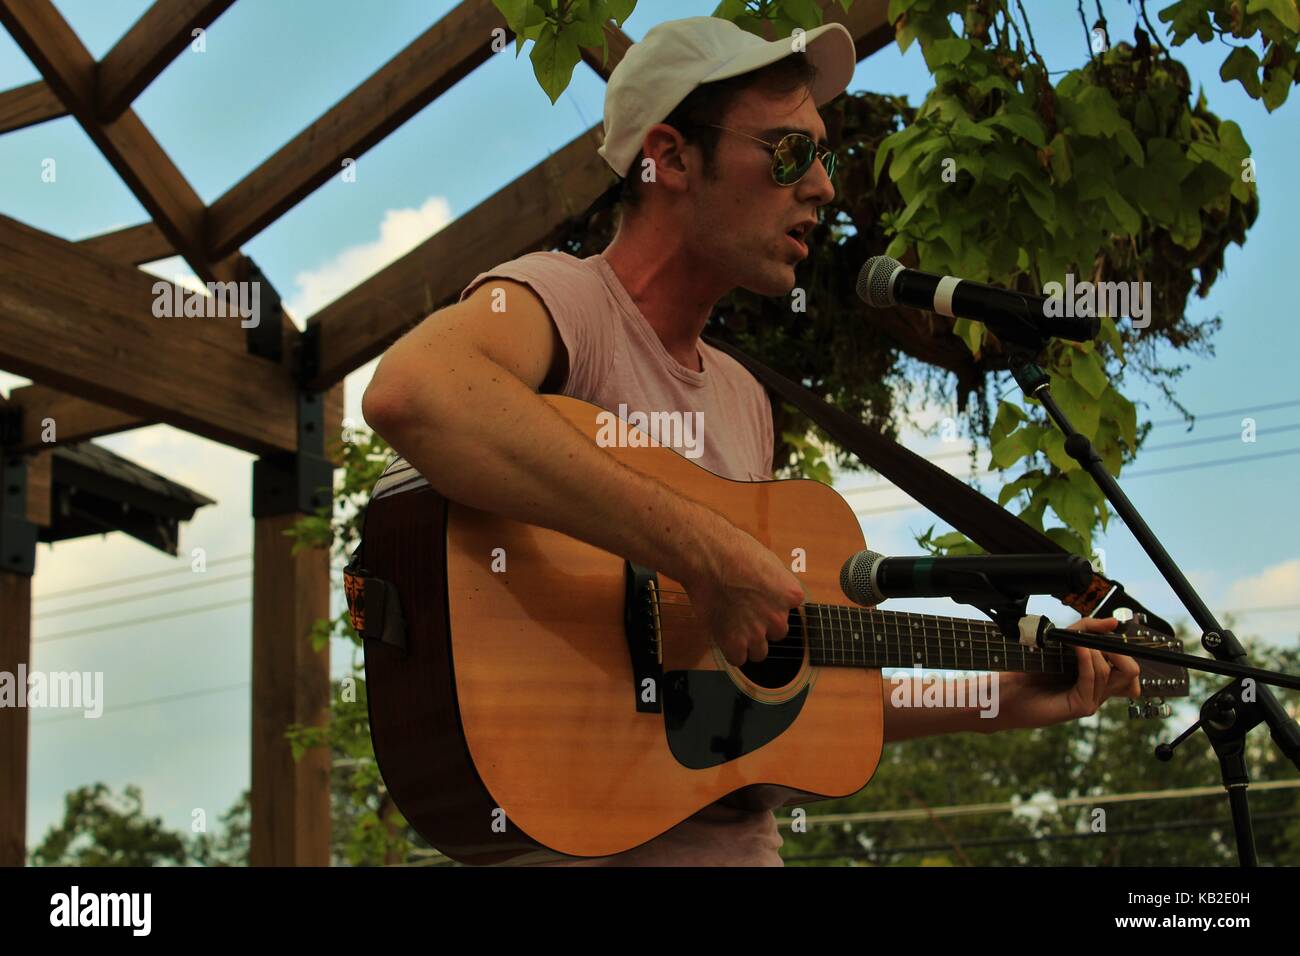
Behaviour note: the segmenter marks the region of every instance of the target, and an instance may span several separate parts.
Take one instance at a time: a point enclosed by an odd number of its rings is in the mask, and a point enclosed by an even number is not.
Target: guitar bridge
[[[635,709],[644,713],[662,713],[663,677],[662,644],[657,574],[652,570],[627,560],[624,621],[626,638],[630,655]]]

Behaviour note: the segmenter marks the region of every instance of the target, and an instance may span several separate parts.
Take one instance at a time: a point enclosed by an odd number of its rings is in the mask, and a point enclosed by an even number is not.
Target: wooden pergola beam
[[[154,222],[146,222],[77,241],[80,247],[95,254],[128,264],[137,265],[170,257],[176,254],[175,249]]]
[[[257,454],[297,449],[297,384],[285,367],[248,354],[239,317],[155,317],[155,285],[160,281],[136,268],[91,254],[73,244],[0,215],[0,368],[95,402],[105,404],[153,422],[163,422]]]
[[[67,115],[64,105],[44,81],[35,81],[0,93],[0,135]]]
[[[505,19],[489,0],[465,0],[213,203],[210,210],[209,240],[212,253],[223,256],[249,240],[340,171],[344,158],[356,159],[494,54],[490,42],[494,28],[506,29]]]
[[[20,437],[16,443],[6,447],[6,451],[24,453],[48,449],[54,444],[68,444],[144,426],[151,423],[137,416],[43,385],[34,384],[13,389],[7,402],[0,402],[0,406],[17,407],[22,413]]]
[[[321,362],[311,388],[326,387],[384,351],[396,339],[430,313],[451,302],[472,276],[541,246],[568,217],[584,211],[616,178],[595,151],[601,143],[599,127],[592,128],[469,212],[308,319],[308,326],[320,325]],[[859,61],[892,41],[893,29],[887,18],[887,0],[859,0],[846,14],[836,0],[821,0],[827,22],[841,22],[854,38]],[[611,43],[610,70],[616,65],[615,48]]]
[[[203,202],[134,112],[126,108],[117,119],[103,124],[98,117],[97,64],[50,0],[0,0],[0,20],[45,78],[46,82],[76,119],[176,249],[204,281],[231,281],[243,278],[240,260],[230,257],[219,261],[208,253],[204,239],[206,209]]]
[[[125,111],[140,94],[191,42],[193,30],[207,27],[232,5],[235,0],[156,0],[98,64],[97,87],[97,117],[102,122],[111,121]]]

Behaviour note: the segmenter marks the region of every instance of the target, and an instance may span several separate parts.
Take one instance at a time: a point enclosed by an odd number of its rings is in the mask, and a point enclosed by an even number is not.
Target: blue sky
[[[213,567],[199,580],[182,564],[120,535],[42,546],[37,560],[34,668],[105,672],[105,715],[95,722],[52,710],[32,714],[29,843],[61,816],[62,794],[83,783],[140,784],[148,811],[186,828],[196,807],[215,820],[248,784],[250,638],[248,593],[250,456],[163,425],[102,439],[102,444],[219,500],[182,531],[182,554],[203,547]],[[1239,122],[1256,160],[1262,211],[1243,248],[1229,248],[1224,272],[1208,299],[1189,303],[1189,316],[1222,316],[1214,359],[1192,358],[1176,394],[1191,411],[1209,415],[1189,436],[1179,424],[1160,424],[1123,486],[1215,611],[1300,604],[1300,553],[1295,495],[1300,397],[1296,379],[1300,326],[1283,278],[1294,268],[1299,201],[1292,182],[1300,140],[1297,96],[1273,115],[1217,76],[1226,46],[1191,44],[1176,51],[1219,115]],[[488,62],[358,160],[356,183],[332,180],[245,246],[302,319],[481,201],[601,119],[604,82],[581,64],[567,93],[553,107],[512,47]],[[241,0],[208,30],[206,51],[182,54],[136,101],[135,109],[205,202],[210,203],[453,7],[451,0],[390,0],[363,8],[351,0]],[[52,233],[75,240],[146,220],[145,213],[74,121],[66,118],[0,137],[0,212]],[[910,503],[898,490],[853,474],[842,482],[874,548],[886,554],[915,554],[912,534],[933,522],[923,510],[876,511]],[[56,0],[56,4],[97,59],[150,4],[145,0]],[[1180,618],[1171,593],[1124,529],[1117,522],[1103,539],[1108,569],[1156,611]],[[1052,70],[1075,67],[1086,54],[1082,28],[1072,7],[1057,0],[1027,0],[1039,47]],[[850,89],[905,94],[918,104],[930,84],[920,53],[889,47],[860,64]],[[661,20],[712,12],[711,0],[643,0],[625,28],[635,40]],[[1297,639],[1297,611],[1243,613],[1237,631],[1291,644]],[[38,73],[11,39],[0,30],[0,89],[38,80]],[[1158,395],[1129,386],[1157,424],[1177,417]],[[1127,4],[1107,2],[1115,40],[1132,36]],[[369,366],[348,379],[348,408],[356,420]],[[937,439],[908,435],[907,445],[930,454],[954,450]],[[1238,438],[1246,414],[1257,420],[1258,440],[1244,445]],[[44,158],[58,160],[57,182],[39,180]],[[168,278],[186,270],[178,260],[155,265]],[[336,646],[333,669],[345,671],[347,649]],[[917,417],[934,422],[950,410],[926,408]],[[213,610],[162,618],[171,612],[211,605]],[[958,456],[942,460],[951,470],[966,467]],[[0,388],[24,381],[0,372]],[[965,612],[919,602],[912,607]],[[1175,447],[1192,439],[1227,439]]]

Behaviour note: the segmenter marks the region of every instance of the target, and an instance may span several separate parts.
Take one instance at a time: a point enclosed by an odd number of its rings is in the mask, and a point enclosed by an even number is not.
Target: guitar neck
[[[1018,671],[1070,675],[1077,674],[1077,659],[1072,648],[1059,646],[1042,649],[1008,641],[994,624],[983,621],[834,605],[806,603],[802,606],[804,631],[813,664],[875,668],[927,668],[982,671]]]

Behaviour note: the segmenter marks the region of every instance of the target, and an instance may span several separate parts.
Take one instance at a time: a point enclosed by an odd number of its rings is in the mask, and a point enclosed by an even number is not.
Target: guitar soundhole
[[[748,661],[739,670],[757,686],[774,689],[785,686],[796,678],[801,668],[804,655],[804,640],[802,620],[796,611],[790,611],[788,635],[779,642],[770,643],[767,658],[761,662]]]

